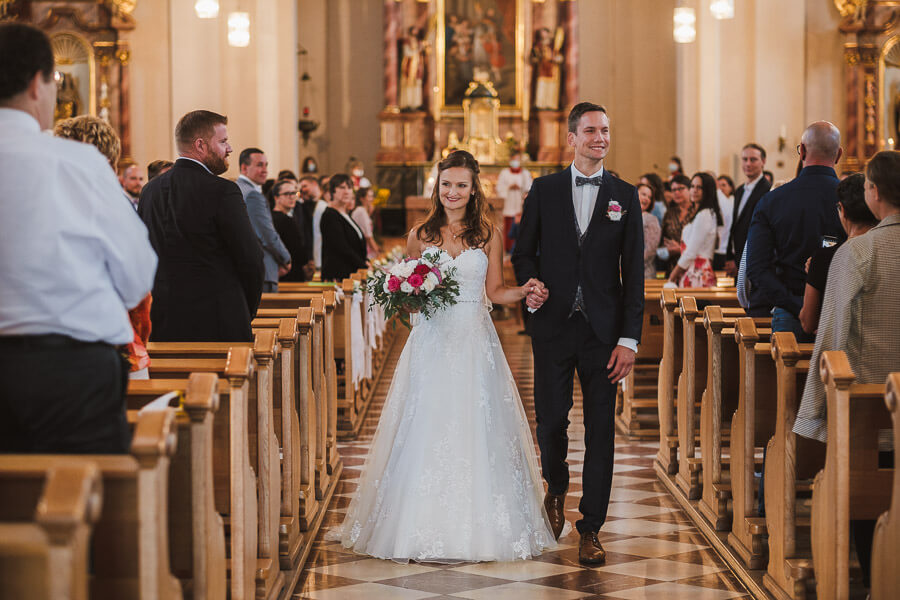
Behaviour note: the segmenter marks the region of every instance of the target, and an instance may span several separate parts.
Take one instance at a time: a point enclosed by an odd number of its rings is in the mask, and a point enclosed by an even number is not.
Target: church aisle
[[[343,477],[293,598],[321,600],[411,600],[441,598],[507,600],[571,600],[585,598],[616,598],[626,600],[724,600],[750,597],[657,480],[651,463],[657,450],[656,444],[631,442],[617,436],[614,480],[608,519],[599,537],[608,553],[606,565],[588,569],[578,564],[577,532],[561,538],[559,547],[532,560],[509,563],[470,563],[459,565],[415,564],[404,565],[357,555],[344,550],[338,543],[323,541],[326,529],[340,523],[349,504],[387,393],[392,373],[405,341],[405,331],[394,345],[358,441],[338,444],[344,463]],[[534,431],[534,419],[530,338],[516,335],[517,325],[511,320],[495,322]],[[581,472],[584,453],[580,393],[576,386],[575,407],[571,413],[569,461],[571,477],[566,519],[573,522],[578,518],[577,507],[581,489]]]

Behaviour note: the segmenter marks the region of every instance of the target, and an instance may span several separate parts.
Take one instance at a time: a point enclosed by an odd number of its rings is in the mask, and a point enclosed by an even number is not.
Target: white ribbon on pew
[[[352,295],[351,303],[350,330],[351,335],[352,371],[351,375],[355,389],[359,387],[359,381],[365,378],[366,368],[366,352],[367,346],[363,327],[362,316],[362,293],[357,292]]]
[[[180,396],[180,392],[176,391],[172,391],[157,398],[144,406],[138,411],[138,415],[150,412],[158,412],[170,408],[169,404],[174,399],[178,399]]]

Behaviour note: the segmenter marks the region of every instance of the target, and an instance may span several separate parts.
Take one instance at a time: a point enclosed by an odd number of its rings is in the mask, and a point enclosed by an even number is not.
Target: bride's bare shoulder
[[[419,237],[419,229],[417,225],[411,229],[408,235],[407,244],[407,255],[414,257],[420,257],[425,245]]]

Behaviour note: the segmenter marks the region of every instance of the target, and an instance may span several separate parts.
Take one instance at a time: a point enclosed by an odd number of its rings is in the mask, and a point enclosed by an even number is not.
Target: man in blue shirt
[[[803,331],[798,317],[802,307],[805,279],[805,263],[828,236],[842,240],[845,236],[838,217],[836,189],[839,182],[834,169],[842,154],[839,131],[832,123],[821,121],[812,124],[804,131],[798,149],[804,166],[798,177],[764,196],[754,211],[747,243],[747,275],[750,283],[749,302],[751,316],[772,316],[772,331],[792,331],[800,342],[812,341],[811,337]]]

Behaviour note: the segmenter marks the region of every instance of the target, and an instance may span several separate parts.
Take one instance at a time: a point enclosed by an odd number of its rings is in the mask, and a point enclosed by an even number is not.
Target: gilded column
[[[130,58],[130,51],[128,43],[120,40],[117,44],[115,55],[119,62],[119,132],[121,139],[122,149],[121,153],[123,157],[131,157],[131,129],[130,122],[131,118],[130,109],[130,70],[129,66]]]

